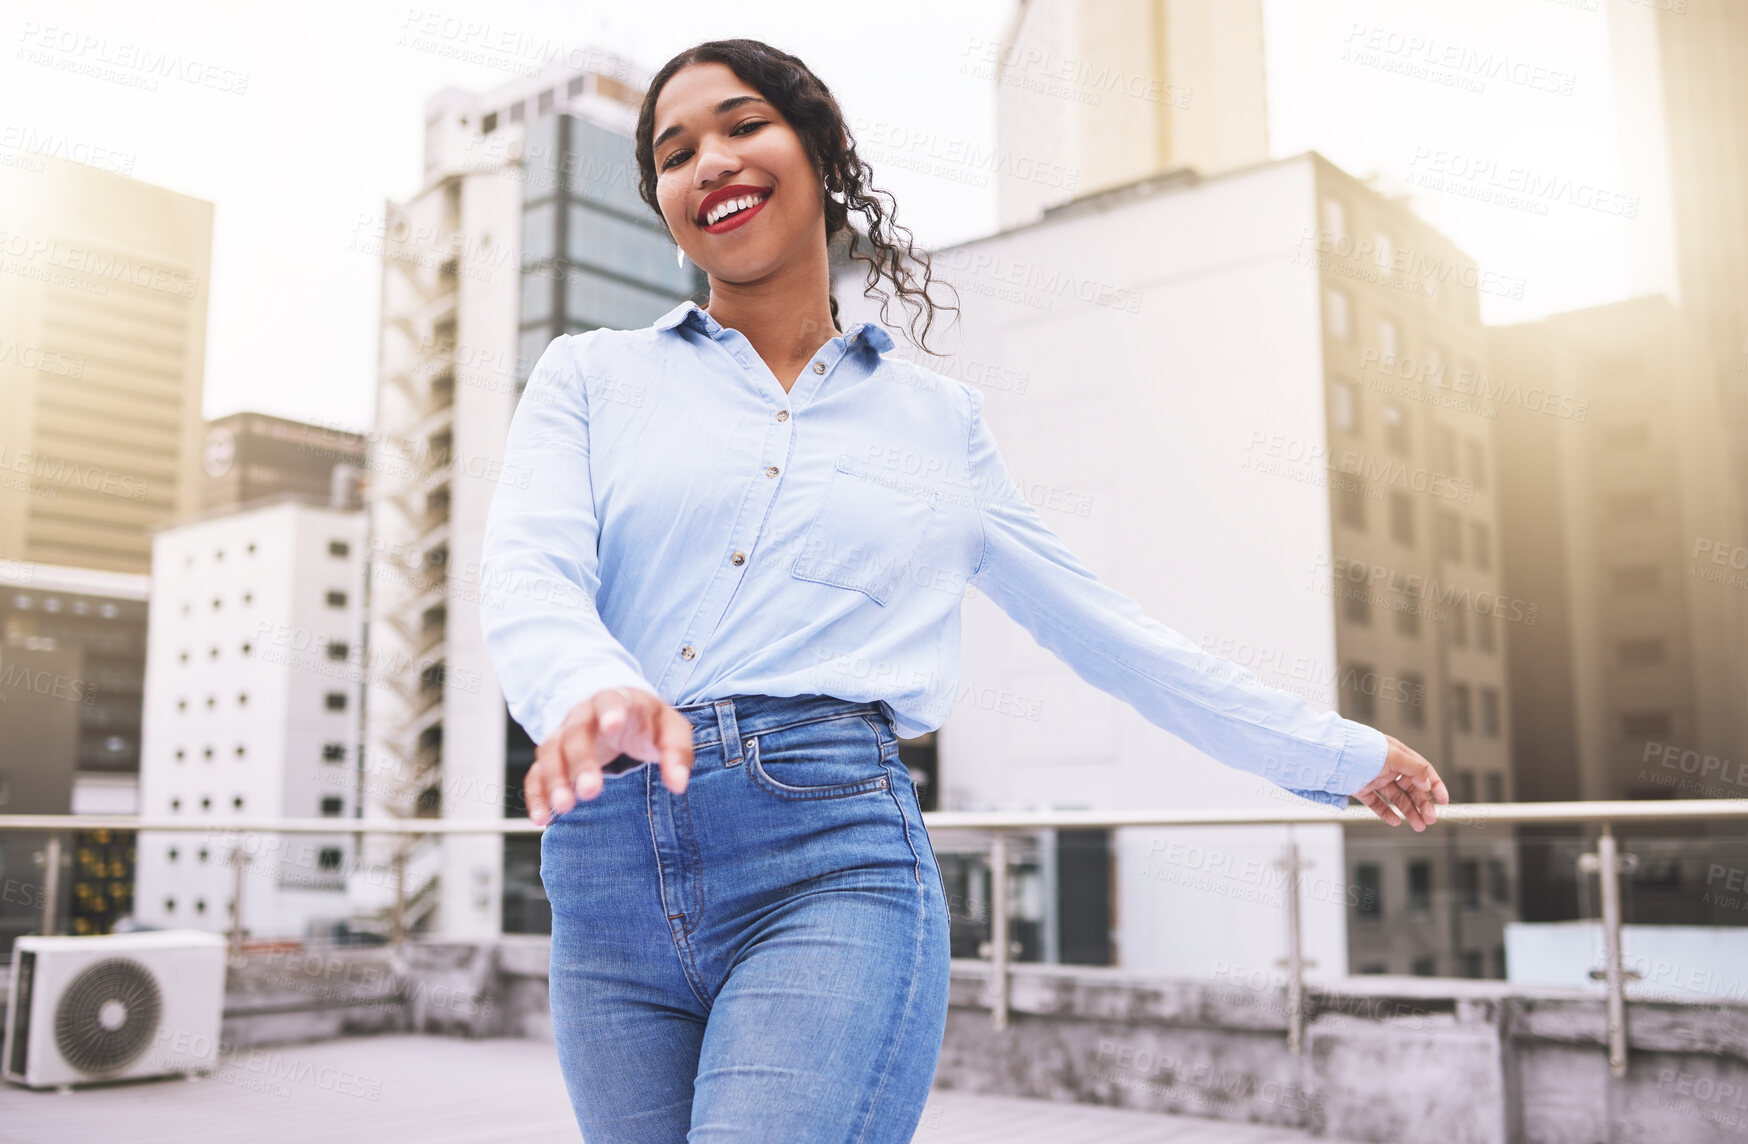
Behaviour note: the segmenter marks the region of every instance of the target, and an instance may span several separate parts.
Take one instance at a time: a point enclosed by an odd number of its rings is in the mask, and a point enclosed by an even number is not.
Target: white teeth
[[[749,207],[763,200],[767,195],[750,195],[724,201],[718,204],[707,213],[705,226],[712,225],[728,215]]]

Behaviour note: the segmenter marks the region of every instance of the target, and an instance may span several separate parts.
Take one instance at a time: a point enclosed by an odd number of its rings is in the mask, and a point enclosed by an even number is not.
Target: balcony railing
[[[1439,829],[1515,824],[1587,824],[1599,827],[1595,851],[1582,855],[1581,869],[1598,875],[1605,953],[1610,1071],[1617,1077],[1626,1075],[1626,971],[1621,956],[1622,899],[1619,876],[1632,867],[1632,856],[1622,854],[1613,828],[1623,824],[1748,820],[1748,799],[1452,804],[1439,808]],[[925,827],[939,831],[974,831],[988,834],[991,877],[988,1007],[996,1030],[1007,1028],[1011,977],[1007,884],[1009,834],[1047,829],[1302,825],[1385,826],[1382,820],[1363,808],[1332,810],[1309,806],[1278,809],[978,812],[934,812],[923,815]],[[390,939],[397,946],[405,939],[407,850],[418,838],[449,834],[539,835],[544,828],[525,819],[437,819],[391,820],[238,817],[213,820],[119,815],[0,815],[0,831],[45,832],[42,932],[54,933],[62,833],[92,830],[194,832],[245,834],[402,835],[407,841],[397,853]],[[1303,953],[1298,844],[1289,840],[1279,864],[1286,872],[1288,1044],[1294,1054],[1303,1052],[1306,960]],[[238,898],[231,933],[233,952],[240,955],[242,867],[238,862]]]

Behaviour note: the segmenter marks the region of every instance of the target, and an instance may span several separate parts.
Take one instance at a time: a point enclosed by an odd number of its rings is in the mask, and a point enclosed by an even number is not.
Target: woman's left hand
[[[1389,748],[1383,768],[1379,775],[1353,795],[1388,824],[1398,826],[1405,818],[1418,833],[1437,820],[1436,806],[1450,802],[1446,786],[1430,763],[1418,753],[1396,738],[1386,735]]]

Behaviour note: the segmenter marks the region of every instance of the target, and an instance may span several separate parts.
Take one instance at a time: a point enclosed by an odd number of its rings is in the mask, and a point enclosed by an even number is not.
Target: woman
[[[684,302],[645,330],[595,330],[554,340],[536,364],[508,434],[506,462],[532,479],[500,483],[487,521],[483,563],[483,630],[511,712],[539,746],[524,789],[531,817],[544,825],[540,871],[552,904],[551,1001],[558,1052],[578,1121],[590,1143],[681,1141],[908,1141],[918,1124],[940,1051],[947,1005],[948,931],[945,894],[898,741],[939,726],[951,709],[958,677],[959,606],[974,583],[1087,680],[1216,758],[1332,806],[1355,794],[1384,819],[1424,828],[1448,796],[1428,763],[1396,740],[1268,688],[1147,617],[1070,554],[1009,481],[974,388],[884,354],[892,338],[872,322],[839,329],[826,248],[856,209],[867,217],[871,289],[882,274],[933,323],[927,260],[894,243],[833,96],[802,62],[755,40],[706,42],[674,58],[653,78],[635,130],[641,192],[682,250],[709,273],[710,306]]]

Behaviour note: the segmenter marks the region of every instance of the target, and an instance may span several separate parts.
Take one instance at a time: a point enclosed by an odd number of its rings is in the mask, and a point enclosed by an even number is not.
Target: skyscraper
[[[202,403],[213,204],[108,171],[49,156],[30,155],[25,163],[0,165],[0,558],[117,572],[145,573],[151,563],[150,527],[200,508]]]
[[[1268,145],[1261,0],[1021,0],[1001,38],[967,43],[960,72],[995,82],[997,95],[997,146],[992,160],[997,182],[999,226],[1006,228],[1035,219],[1047,207],[1152,175],[1187,168],[1207,176],[1267,160]]]
[[[557,335],[594,328],[642,326],[705,285],[695,266],[677,267],[672,241],[639,197],[631,134],[647,77],[615,56],[590,53],[486,93],[443,89],[427,103],[425,183],[412,198],[386,204],[383,219],[361,220],[362,239],[381,247],[384,269],[377,419],[367,466],[372,510],[370,629],[373,652],[435,669],[371,677],[365,765],[370,773],[395,777],[369,793],[371,814],[496,818],[520,813],[520,789],[535,747],[509,717],[479,631],[479,594],[505,588],[481,582],[479,558],[486,514],[497,483],[531,478],[502,464],[507,429],[533,363]],[[441,867],[439,887],[417,903],[411,919],[454,936],[492,936],[502,928],[543,930],[549,922],[538,877],[538,840],[456,835],[429,842],[408,860]],[[379,839],[377,855],[386,864],[392,843]]]

